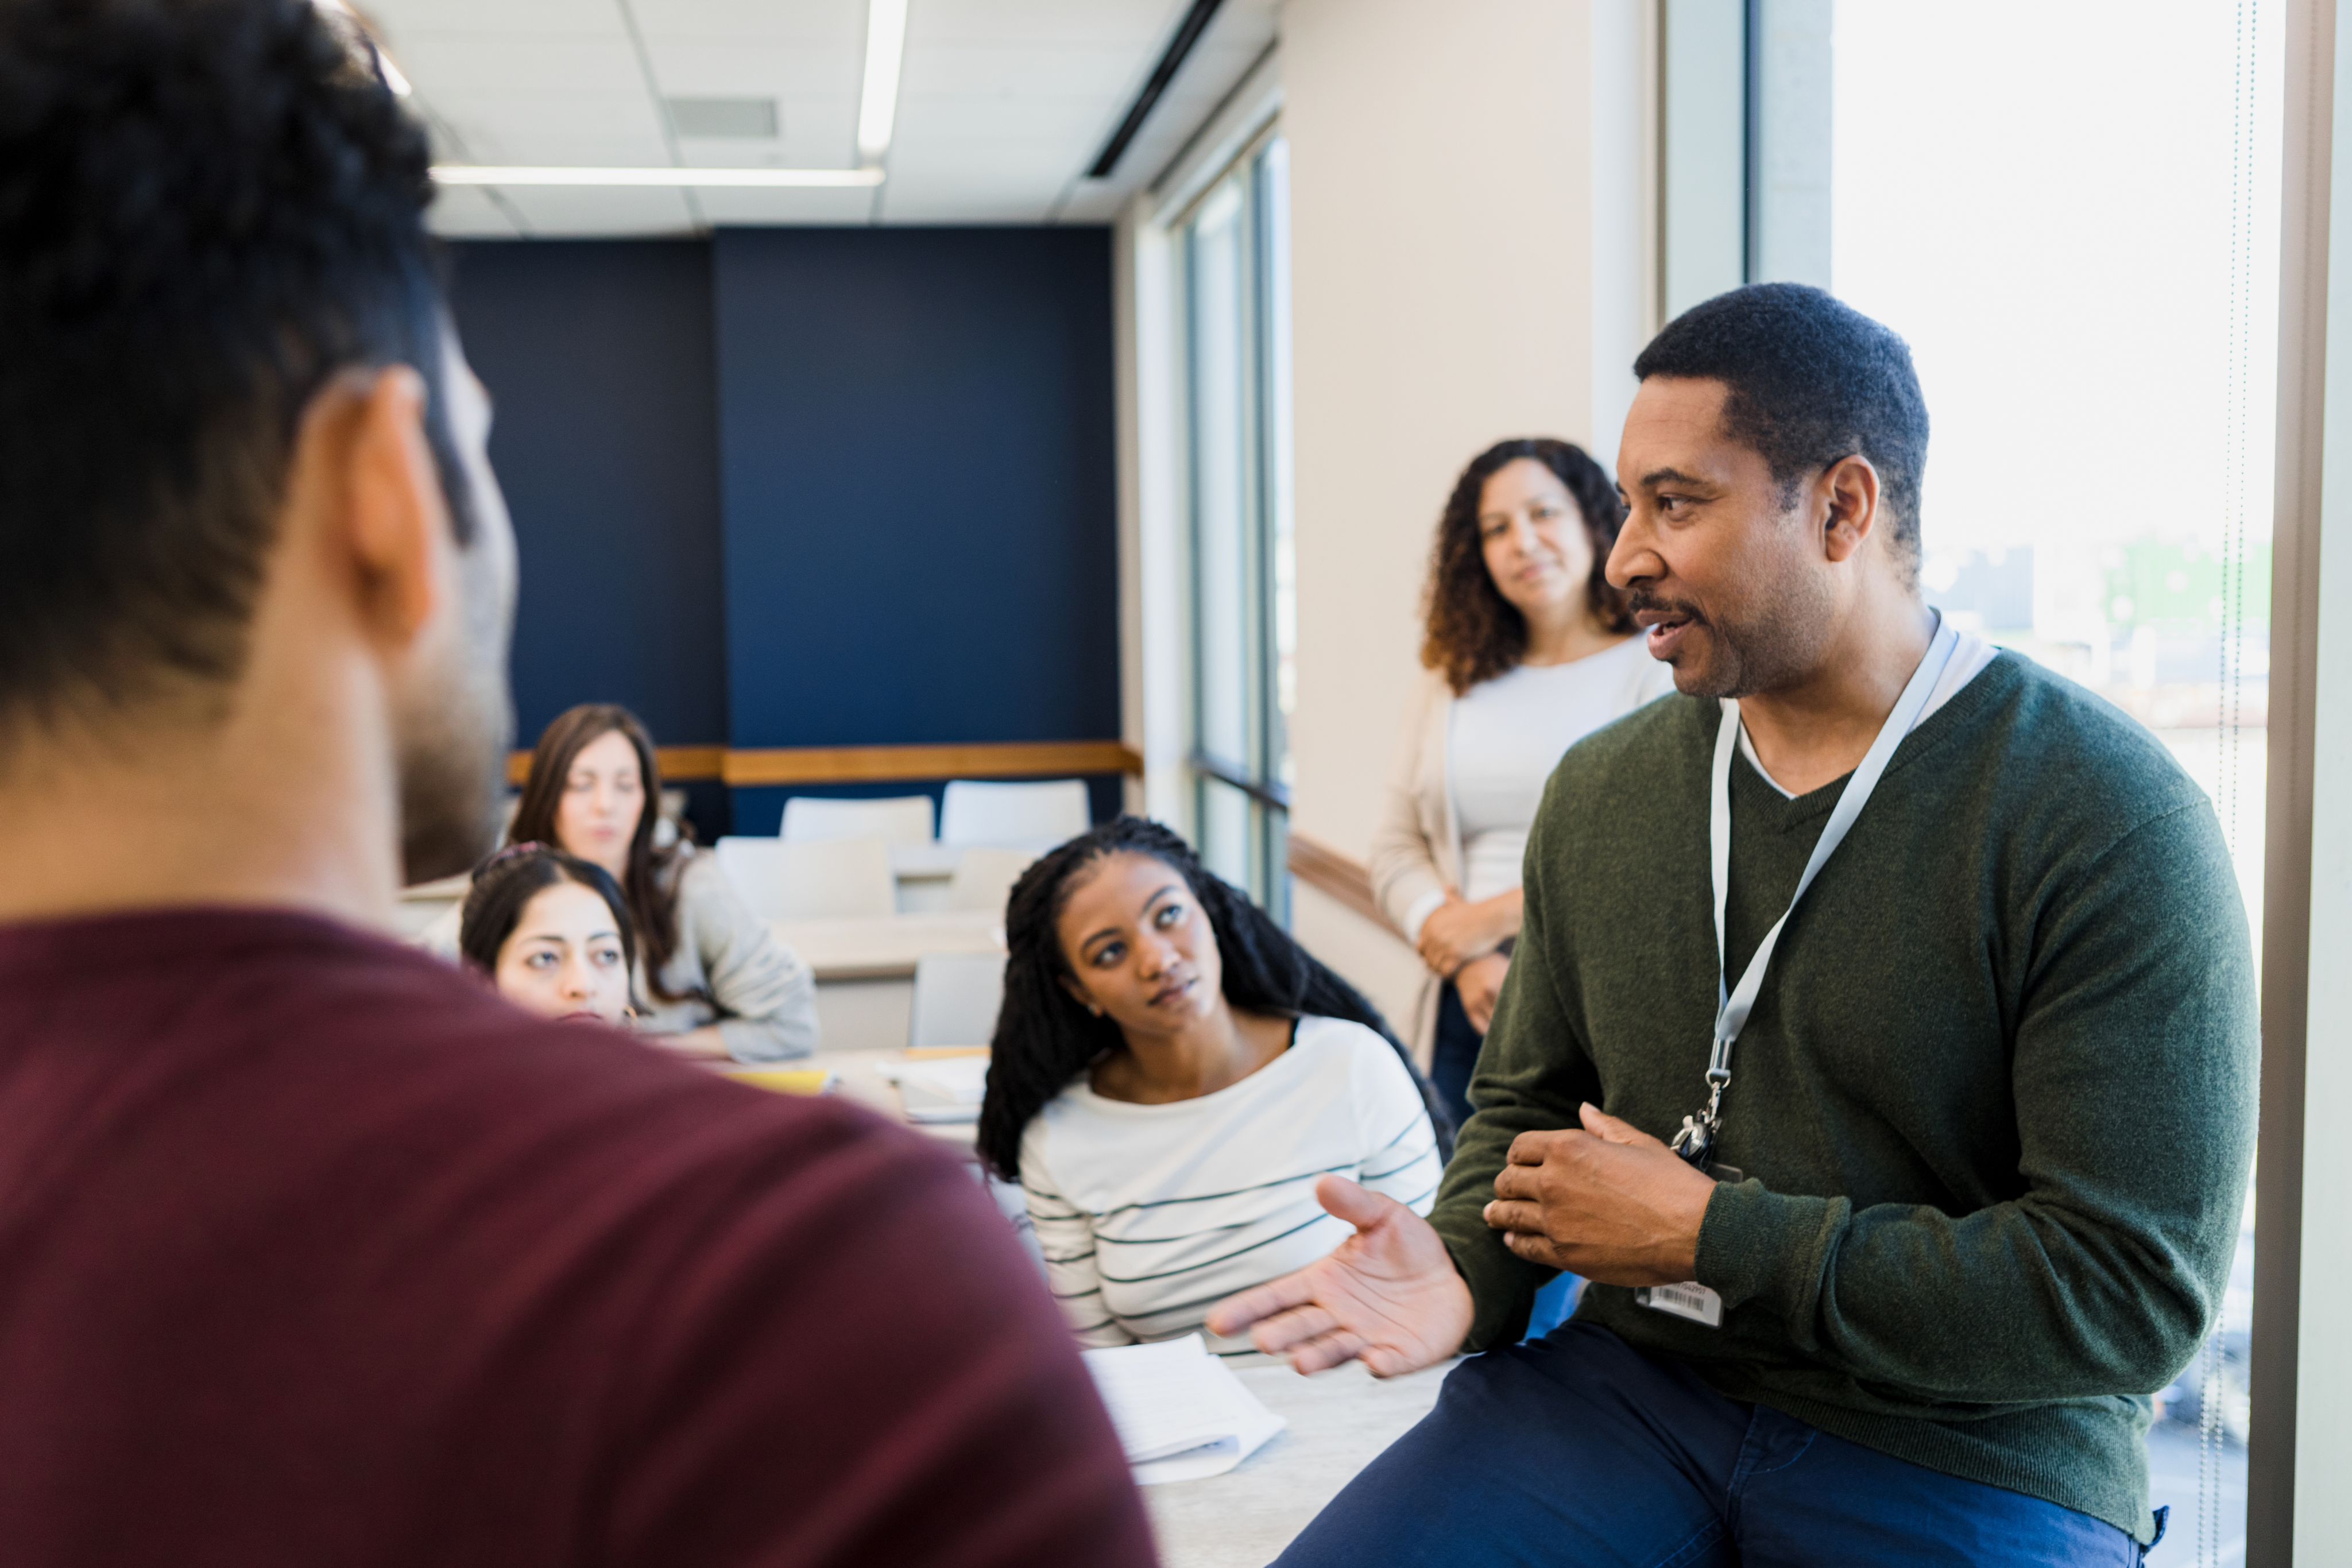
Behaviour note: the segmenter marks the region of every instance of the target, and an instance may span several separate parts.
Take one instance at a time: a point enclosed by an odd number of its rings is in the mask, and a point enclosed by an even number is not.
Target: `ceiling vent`
[[[676,133],[682,139],[773,140],[779,133],[777,105],[772,98],[672,97],[665,100]]]

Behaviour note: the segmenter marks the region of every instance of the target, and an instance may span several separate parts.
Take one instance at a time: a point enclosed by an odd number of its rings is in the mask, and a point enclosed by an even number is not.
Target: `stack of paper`
[[[1114,1423],[1139,1485],[1202,1479],[1229,1471],[1286,1427],[1286,1421],[1266,1409],[1195,1333],[1180,1340],[1084,1352],[1084,1358]]]
[[[984,1055],[882,1062],[877,1070],[897,1083],[908,1120],[918,1123],[968,1122],[977,1120],[983,1099],[989,1059]]]

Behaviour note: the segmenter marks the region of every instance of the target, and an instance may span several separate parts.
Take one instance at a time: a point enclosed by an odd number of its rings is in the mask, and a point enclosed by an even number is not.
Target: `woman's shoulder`
[[[1087,1082],[1085,1074],[1076,1075],[1034,1113],[1023,1129],[1019,1145],[1019,1167],[1024,1180],[1030,1179],[1033,1173],[1046,1174],[1051,1170],[1057,1133],[1064,1140],[1076,1135],[1082,1145],[1092,1141],[1097,1124],[1109,1121],[1097,1110],[1093,1097],[1083,1092]]]
[[[1305,1058],[1303,1064],[1344,1076],[1360,1086],[1386,1089],[1392,1079],[1412,1088],[1412,1076],[1396,1047],[1378,1031],[1361,1022],[1321,1015],[1304,1015],[1299,1020],[1292,1051]]]
[[[681,842],[655,860],[654,873],[658,883],[682,904],[733,896],[733,889],[716,854],[690,842]]]
[[[1292,1049],[1350,1054],[1373,1050],[1393,1055],[1393,1048],[1377,1030],[1360,1021],[1324,1015],[1304,1014],[1298,1019]]]

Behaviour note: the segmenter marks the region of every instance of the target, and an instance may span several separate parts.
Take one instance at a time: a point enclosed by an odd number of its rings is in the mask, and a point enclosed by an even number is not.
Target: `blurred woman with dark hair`
[[[644,726],[625,707],[595,703],[572,707],[550,724],[538,743],[508,841],[551,843],[607,872],[624,893],[639,946],[636,1027],[688,1056],[760,1062],[805,1055],[815,1048],[818,1036],[814,976],[739,899],[714,857],[684,841],[664,851],[655,847],[661,783],[655,747]]]
[[[625,1024],[632,1011],[632,974],[635,955],[632,923],[618,884],[605,870],[543,843],[526,842],[501,849],[478,868],[461,911],[459,951],[466,963],[488,978],[507,999],[541,1017]]]
[[[1650,658],[1622,599],[1602,575],[1622,517],[1612,481],[1581,448],[1551,438],[1504,440],[1475,457],[1461,475],[1440,518],[1431,562],[1422,660],[1428,673],[1416,693],[1369,866],[1383,912],[1417,947],[1429,971],[1413,1041],[1456,1124],[1471,1114],[1465,1093],[1521,923],[1521,865],[1528,831],[1555,764],[1571,744],[1673,688],[1672,669]]]
[[[1240,893],[1205,870],[1183,840],[1155,822],[1122,816],[1053,851],[1025,872],[1008,899],[1006,984],[979,1127],[979,1148],[991,1168],[1023,1186],[1054,1291],[1084,1343],[1104,1345],[1164,1338],[1198,1330],[1211,1304],[1322,1258],[1353,1233],[1317,1202],[1318,1179],[1349,1178],[1426,1214],[1451,1145],[1447,1122],[1378,1011]]]

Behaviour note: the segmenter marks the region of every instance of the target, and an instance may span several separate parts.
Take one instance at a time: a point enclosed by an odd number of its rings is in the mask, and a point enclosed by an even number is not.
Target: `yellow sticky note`
[[[723,1070],[726,1075],[756,1087],[781,1093],[803,1095],[820,1095],[833,1092],[838,1085],[838,1075],[830,1070],[816,1068],[767,1068],[738,1067]]]

